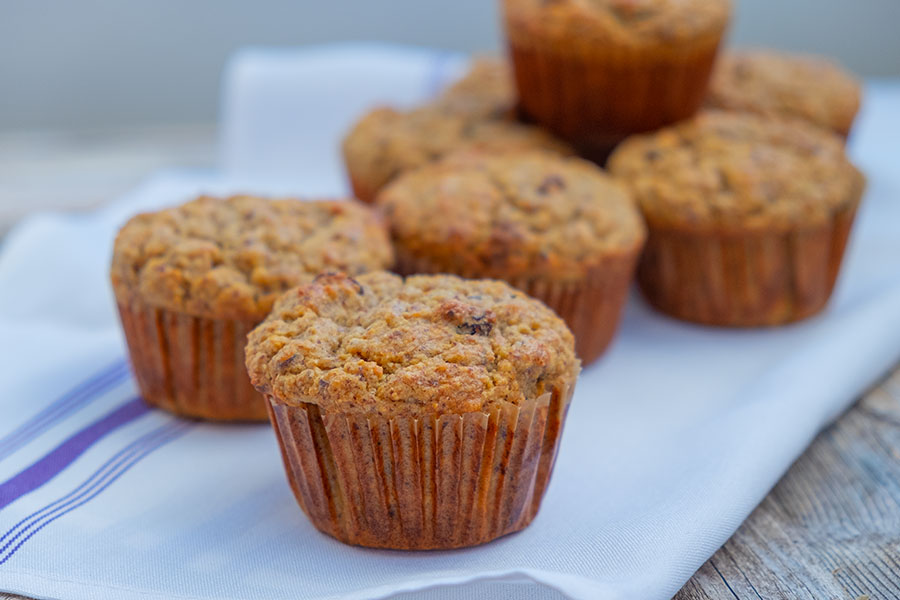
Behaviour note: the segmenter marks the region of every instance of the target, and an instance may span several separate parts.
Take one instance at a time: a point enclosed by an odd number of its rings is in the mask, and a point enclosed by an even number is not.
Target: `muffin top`
[[[812,226],[830,221],[835,212],[859,202],[864,178],[847,159],[839,136],[803,121],[762,117],[748,113],[707,111],[690,120],[652,134],[630,137],[615,151],[609,162],[609,170],[631,187],[647,219],[651,224],[693,228],[737,229],[774,228],[792,229],[798,226]]]
[[[356,176],[364,178],[368,186],[378,189],[400,173],[435,161],[453,151],[464,149],[482,149],[494,152],[503,152],[530,149],[542,149],[567,154],[572,152],[568,146],[538,128],[507,120],[474,120],[470,117],[441,110],[437,107],[424,107],[410,112],[403,112],[387,108],[379,108],[367,114],[357,123],[344,140],[343,151],[350,170]]]
[[[766,115],[799,117],[846,136],[860,107],[860,85],[851,75],[825,58],[772,52],[759,50],[728,53],[721,57],[714,70],[707,102],[709,106],[723,109],[748,111]]]
[[[508,62],[498,57],[482,57],[473,61],[467,73],[459,80],[445,90],[431,105],[439,110],[476,119],[496,119],[509,118],[513,115],[516,101],[512,72]]]
[[[509,33],[514,40],[521,36],[548,40],[570,40],[572,44],[597,42],[630,45],[672,45],[705,38],[718,39],[727,25],[731,8],[729,0],[503,0]]]
[[[500,278],[543,276],[556,280],[577,279],[611,255],[633,252],[642,245],[646,233],[638,210],[626,189],[593,164],[581,159],[536,152],[512,154],[461,153],[429,166],[404,174],[380,193],[376,201],[388,217],[392,234],[399,247],[457,273]]]
[[[286,289],[311,280],[321,271],[339,269],[354,274],[389,267],[394,259],[384,223],[371,211],[358,203],[345,201],[307,201],[239,196],[222,199],[203,196],[178,207],[134,216],[120,231],[115,241],[111,271],[112,282],[118,298],[136,298],[149,305],[210,318],[261,319],[270,309],[276,297]]]
[[[344,274],[322,274],[312,282],[283,294],[270,314],[249,336],[245,359],[252,383],[261,392],[289,404],[308,402],[320,405],[324,410],[402,416],[489,411],[505,404],[520,405],[555,389],[573,384],[580,368],[574,353],[574,338],[561,319],[543,304],[499,281],[463,279],[448,275],[402,277],[384,272],[373,272],[354,279]]]

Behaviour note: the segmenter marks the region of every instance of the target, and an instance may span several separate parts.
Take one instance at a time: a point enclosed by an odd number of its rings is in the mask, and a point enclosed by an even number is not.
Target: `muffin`
[[[709,111],[691,120],[651,135],[637,136],[624,142],[610,158],[610,171],[630,185],[649,225],[649,238],[638,272],[639,284],[650,303],[662,311],[681,319],[712,325],[746,327],[776,325],[806,318],[822,310],[831,294],[864,185],[863,175],[846,159],[840,137],[803,121],[761,117],[752,114]]]
[[[176,208],[135,216],[120,231],[115,241],[111,269],[111,280],[138,384],[145,402],[182,416],[210,419],[250,421],[267,419],[265,403],[251,386],[244,367],[243,352],[247,333],[266,316],[278,295],[290,287],[312,280],[320,271],[338,269],[355,274],[391,266],[394,257],[384,224],[366,207],[354,202],[279,200],[240,196],[223,199],[201,197]]]
[[[402,176],[379,193],[376,201],[388,219],[397,255],[397,269],[402,273],[451,273],[466,277],[502,279],[546,303],[564,319],[575,334],[578,356],[587,364],[597,358],[612,340],[622,313],[634,268],[646,234],[638,209],[624,186],[612,180],[598,167],[581,159],[534,152],[507,155],[459,154]]]
[[[860,84],[854,77],[823,57],[796,55],[762,50],[729,52],[722,56],[714,68],[707,100],[707,106],[728,110],[747,111],[763,115],[794,117],[803,119],[847,137],[860,106]]]
[[[483,120],[445,110],[433,105],[407,112],[402,112],[388,108],[375,109],[362,118],[353,128],[343,142],[343,153],[348,174],[356,198],[371,203],[378,191],[400,173],[431,163],[455,150],[478,149],[499,153],[532,149],[540,149],[567,154],[573,152],[569,147],[538,128],[508,120]]]
[[[505,60],[498,57],[481,57],[474,60],[466,74],[437,97],[431,105],[441,111],[480,120],[501,119],[512,119],[515,115],[516,97],[511,67]]]
[[[652,130],[693,115],[702,103],[713,63],[730,15],[729,0],[508,0],[503,0],[505,25],[522,110],[527,115],[590,154],[601,154],[629,134]]]
[[[291,487],[301,507],[317,529],[348,544],[395,549],[441,549],[477,545],[526,527],[536,515],[550,476],[567,408],[579,370],[571,334],[561,320],[540,303],[498,281],[470,281],[451,276],[402,277],[382,272],[352,278],[343,274],[327,274],[282,296],[267,319],[250,333],[246,351],[246,366],[253,384],[266,397]]]

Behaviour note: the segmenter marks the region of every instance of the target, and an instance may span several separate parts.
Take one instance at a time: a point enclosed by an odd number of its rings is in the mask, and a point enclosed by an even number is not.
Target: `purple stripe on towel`
[[[41,522],[36,528],[31,531],[4,555],[0,555],[0,566],[5,563],[29,540],[46,526],[90,501],[105,490],[141,460],[162,446],[175,439],[191,428],[192,424],[178,424],[169,427],[164,436],[158,437],[151,445],[146,446],[135,455],[130,461],[117,471],[113,477],[109,479],[101,486],[92,490],[90,494],[71,505],[61,512]],[[8,542],[1,552],[5,551],[12,542]]]
[[[77,500],[113,474],[136,453],[143,447],[148,445],[174,426],[170,423],[154,430],[142,436],[129,444],[104,463],[83,482],[68,493],[23,518],[0,537],[0,544],[12,536],[20,537],[22,530],[30,527],[53,512],[66,508],[73,500]],[[0,550],[0,554],[8,547],[4,545]]]
[[[27,541],[49,524],[85,504],[100,494],[140,461],[155,450],[182,435],[193,427],[194,423],[176,422],[160,427],[142,436],[127,446],[96,471],[84,482],[69,493],[23,519],[0,537],[0,542],[6,542],[0,549],[0,565],[4,564]]]
[[[50,427],[79,408],[87,404],[126,378],[129,372],[125,361],[119,360],[114,363],[72,389],[49,405],[21,426],[0,439],[0,460],[4,459],[45,431]]]
[[[22,496],[38,488],[51,479],[73,462],[92,445],[114,430],[145,414],[150,410],[139,397],[122,405],[112,412],[73,435],[36,462],[0,485],[0,510]]]

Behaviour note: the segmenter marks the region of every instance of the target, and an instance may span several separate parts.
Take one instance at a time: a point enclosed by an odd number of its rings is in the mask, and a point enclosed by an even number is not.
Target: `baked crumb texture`
[[[706,105],[713,108],[751,112],[768,116],[792,117],[801,118],[847,138],[860,106],[861,90],[859,81],[834,63],[821,57],[782,53],[764,50],[730,51],[721,56],[714,69]]]
[[[479,57],[474,60],[465,75],[442,92],[432,103],[438,110],[474,119],[493,120],[510,120],[515,118],[516,96],[511,66],[503,57]]]
[[[847,160],[839,137],[803,121],[762,117],[750,114],[709,111],[689,121],[650,135],[638,136],[624,142],[610,159],[610,171],[631,187],[647,221],[650,233],[637,276],[646,298],[660,310],[682,319],[723,326],[753,326],[776,325],[807,318],[825,307],[837,277],[854,216],[865,186],[862,174]]]
[[[355,196],[366,202],[372,202],[380,189],[401,173],[432,163],[455,151],[480,150],[499,154],[527,150],[542,150],[566,154],[572,154],[571,148],[537,127],[503,119],[482,119],[451,112],[432,105],[406,112],[385,108],[374,109],[358,121],[343,142],[343,155]]]
[[[331,201],[309,202],[242,197],[223,199],[203,197],[176,208],[137,216],[128,222],[116,239],[111,270],[111,278],[136,377],[146,402],[182,416],[207,419],[259,421],[267,419],[264,399],[251,386],[244,367],[243,352],[248,332],[265,316],[278,294],[291,286],[313,279],[320,270],[339,267],[353,273],[389,267],[394,258],[385,226],[368,208],[355,203]]]
[[[577,353],[586,364],[597,358],[610,343],[618,324],[636,262],[646,235],[643,221],[627,189],[588,161],[539,153],[526,153],[495,156],[478,153],[457,153],[440,162],[403,175],[384,189],[375,202],[387,215],[397,254],[397,269],[403,273],[454,273],[468,278],[501,278],[553,308],[575,332]]]
[[[178,207],[135,216],[121,230],[115,241],[112,269],[112,282],[118,296],[136,296],[146,304],[203,317],[261,320],[270,309],[275,298],[288,288],[310,281],[324,270],[338,270],[353,274],[390,267],[393,259],[391,246],[384,225],[373,211],[355,202],[335,200],[310,201],[235,196],[227,198],[201,197]]]
[[[651,130],[691,116],[700,106],[706,93],[710,72],[730,16],[730,3],[726,0],[554,0],[503,0],[505,25],[522,112],[593,156],[604,157],[615,144],[629,134]]]
[[[464,280],[450,275],[402,278],[388,273],[372,273],[355,279],[342,274],[321,275],[315,282],[284,294],[269,317],[250,334],[246,352],[247,369],[256,388],[267,397],[292,488],[301,506],[317,528],[347,543],[395,549],[434,549],[476,545],[523,528],[534,518],[549,478],[566,410],[579,369],[571,335],[564,323],[543,305],[501,282]]]

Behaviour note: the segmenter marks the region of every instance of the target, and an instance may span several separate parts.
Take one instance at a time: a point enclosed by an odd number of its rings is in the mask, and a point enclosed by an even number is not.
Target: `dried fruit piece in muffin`
[[[265,420],[265,405],[250,385],[243,367],[242,351],[246,333],[268,313],[276,297],[291,286],[310,281],[322,270],[339,269],[355,274],[389,267],[393,261],[393,252],[382,220],[368,208],[356,202],[277,200],[237,195],[226,199],[202,197],[181,206],[136,216],[121,229],[115,241],[111,270],[112,282],[138,382],[146,401],[181,415],[226,420]]]
[[[706,103],[713,108],[753,112],[769,116],[795,117],[804,119],[847,138],[860,105],[860,84],[853,76],[826,58],[808,55],[791,54],[765,50],[747,50],[724,53],[715,66]]]
[[[407,112],[403,112],[388,108],[375,109],[363,117],[348,134],[343,143],[343,152],[345,163],[355,195],[363,201],[371,202],[381,188],[399,174],[431,163],[454,151],[478,149],[498,153],[535,149],[571,154],[571,148],[538,128],[508,120],[478,120],[430,106]]]
[[[402,278],[388,273],[371,273],[355,279],[342,274],[329,274],[282,296],[267,319],[250,334],[246,351],[247,368],[256,387],[267,397],[290,483],[299,503],[316,527],[346,543],[397,549],[451,548],[479,544],[527,526],[536,514],[549,478],[567,405],[579,370],[571,333],[556,315],[539,302],[499,281],[474,281],[446,275]]]
[[[610,158],[610,171],[631,187],[648,223],[650,234],[637,277],[647,299],[661,310],[682,319],[717,325],[738,326],[775,325],[808,317],[824,307],[835,283],[849,232],[864,185],[864,178],[846,157],[840,137],[800,120],[774,119],[751,114],[707,111],[694,119],[650,135],[637,136],[624,142]]]
[[[405,273],[453,273],[467,277],[501,278],[545,302],[564,318],[575,334],[579,356],[588,364],[600,355],[615,334],[635,264],[645,237],[644,224],[628,190],[591,163],[580,159],[533,152],[498,155],[483,153],[458,153],[445,160],[401,176],[380,193],[376,201],[387,215],[398,258],[398,269]]]

